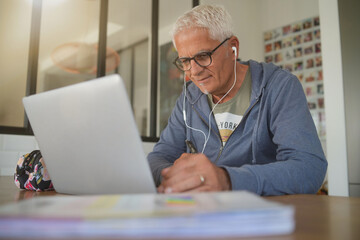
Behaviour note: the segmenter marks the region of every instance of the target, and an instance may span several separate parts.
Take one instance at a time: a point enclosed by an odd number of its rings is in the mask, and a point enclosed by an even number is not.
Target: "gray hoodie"
[[[316,193],[322,185],[326,173],[327,163],[307,103],[301,84],[295,76],[284,70],[272,64],[260,63],[251,60],[242,64],[249,65],[252,78],[252,88],[250,105],[240,123],[230,136],[224,148],[214,117],[211,120],[211,134],[205,149],[204,153],[214,164],[227,170],[231,180],[232,190],[247,190],[262,195],[273,195],[311,193]],[[175,160],[184,152],[189,152],[184,140],[191,140],[197,149],[202,149],[205,140],[203,134],[186,128],[183,117],[183,109],[184,91],[178,99],[166,127],[163,131],[158,142],[148,157],[150,165],[156,185],[160,185],[161,179],[160,171],[164,168],[172,165]],[[208,117],[211,111],[206,96],[191,82],[187,83],[186,115],[188,125],[207,133],[209,129],[208,124]]]

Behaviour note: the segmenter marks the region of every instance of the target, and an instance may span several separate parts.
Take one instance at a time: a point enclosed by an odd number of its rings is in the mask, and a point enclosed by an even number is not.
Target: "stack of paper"
[[[62,196],[38,197],[12,204],[0,206],[0,237],[77,237],[133,237],[150,238],[169,237],[244,236],[288,234],[294,230],[294,207],[272,202],[248,192],[222,192],[220,193],[176,194],[169,195],[161,194],[115,195],[81,196]]]

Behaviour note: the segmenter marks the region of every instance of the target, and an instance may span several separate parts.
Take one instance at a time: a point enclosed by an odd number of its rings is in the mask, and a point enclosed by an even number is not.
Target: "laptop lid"
[[[131,107],[122,79],[118,74],[108,76],[57,89],[30,96],[23,99],[24,106],[55,189],[58,193],[77,194],[118,194],[141,193],[155,193],[156,189],[148,163],[144,153],[142,143],[136,126]]]

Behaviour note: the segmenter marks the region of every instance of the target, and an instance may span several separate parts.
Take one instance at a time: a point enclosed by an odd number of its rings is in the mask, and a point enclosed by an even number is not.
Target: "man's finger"
[[[190,177],[176,176],[166,181],[165,186],[164,192],[167,193],[173,193],[189,191],[196,188],[203,186],[205,183],[205,179],[204,175],[198,174],[194,175]]]
[[[188,168],[196,164],[196,159],[193,159],[193,161],[188,161],[189,158],[191,154],[182,154],[180,158],[177,159],[171,167],[166,168],[162,170],[161,174],[163,177],[164,178],[170,178],[178,174],[187,168]]]
[[[164,188],[161,184],[157,189],[158,194],[159,193],[163,193],[164,192]]]
[[[185,193],[189,193],[204,192],[213,191],[213,189],[212,191],[208,185],[203,185],[201,186],[200,186],[196,188],[192,189],[188,191],[183,192]]]

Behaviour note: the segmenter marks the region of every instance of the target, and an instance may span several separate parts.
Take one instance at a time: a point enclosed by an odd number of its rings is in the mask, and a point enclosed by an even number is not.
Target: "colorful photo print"
[[[320,22],[319,17],[315,17],[313,23],[314,21],[314,26],[319,26],[320,24]]]
[[[272,31],[267,31],[269,32],[265,32],[264,35],[264,40],[267,41],[272,39]]]
[[[309,109],[312,110],[316,109],[316,102],[310,101],[309,100],[308,105]]]
[[[320,39],[321,35],[320,34],[320,29],[318,29],[314,31],[314,39]]]
[[[323,79],[323,71],[321,70],[320,69],[317,73],[317,79],[318,81],[322,81]]]
[[[302,48],[300,47],[295,49],[294,50],[294,56],[295,58],[303,56],[302,55]]]
[[[303,39],[304,44],[306,42],[312,41],[312,32],[307,32],[309,33],[305,33]]]
[[[283,37],[284,36],[292,32],[291,29],[292,31],[291,25],[288,25],[282,28],[283,33]]]
[[[315,58],[315,63],[316,67],[318,67],[322,66],[322,58],[323,57],[319,56]]]
[[[301,23],[295,23],[297,24],[293,24],[292,27],[292,31],[294,32],[298,32],[302,30],[301,25]]]
[[[315,73],[309,73],[309,74],[305,76],[305,82],[314,82],[315,80]]]
[[[313,68],[314,66],[314,60],[311,58],[310,58],[306,60],[306,69]]]
[[[272,51],[272,43],[268,43],[270,44],[266,44],[265,47],[265,52],[267,53]]]
[[[287,60],[291,60],[293,57],[293,52],[291,50],[287,50],[285,54],[285,59]]]
[[[309,47],[305,47],[304,50],[304,54],[307,55],[314,53],[313,52],[313,46],[307,46]]]
[[[303,80],[304,76],[301,72],[300,74],[297,74],[296,76],[299,80],[301,83]]]
[[[267,56],[265,56],[265,62],[268,63],[273,62],[273,56],[271,55]]]
[[[275,61],[274,59],[275,63],[281,62],[283,59],[282,53],[278,53],[276,54],[275,55]]]
[[[281,50],[282,42],[283,41],[276,41],[274,44],[274,50],[276,51],[277,50]]]
[[[304,21],[303,24],[303,30],[308,29],[312,27],[312,19],[308,19]]]
[[[318,107],[320,108],[324,108],[324,98],[319,98],[318,101]]]
[[[324,93],[324,91],[323,84],[318,84],[317,87],[317,93],[321,95],[325,94]]]
[[[294,37],[293,40],[293,46],[298,45],[302,43],[302,40],[301,35],[298,35]]]
[[[307,97],[310,97],[315,95],[316,93],[316,86],[307,86],[305,90],[305,93]]]
[[[294,71],[293,70],[293,65],[291,64],[285,64],[284,67],[284,69],[290,72]]]
[[[294,63],[294,69],[295,71],[299,71],[303,70],[303,62],[301,61]]]
[[[320,53],[321,51],[321,43],[316,43],[315,46],[315,53]]]
[[[285,48],[293,46],[292,45],[293,38],[291,37],[286,37],[288,38],[284,38],[282,42],[283,43],[282,47]]]

